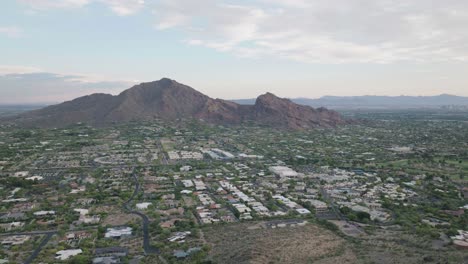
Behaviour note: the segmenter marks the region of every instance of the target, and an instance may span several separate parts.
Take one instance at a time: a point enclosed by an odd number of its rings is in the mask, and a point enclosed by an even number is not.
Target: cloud
[[[120,16],[126,16],[134,14],[140,10],[144,6],[145,2],[144,0],[16,0],[21,3],[26,5],[36,10],[61,9],[68,9],[81,8],[92,3],[101,3],[107,6],[116,14]]]
[[[21,28],[13,26],[8,26],[4,27],[0,26],[0,35],[4,35],[11,38],[17,38],[22,36],[23,32]]]
[[[6,65],[0,65],[0,77],[1,75],[14,74],[19,74],[34,73],[39,72],[42,70],[39,68],[26,66]]]
[[[108,93],[115,94],[133,85],[134,81],[113,81],[97,76],[82,75],[76,74],[72,75],[44,72],[43,70],[31,67],[13,66],[0,66],[0,87],[2,87],[2,95],[0,99],[0,104],[48,103],[55,103],[73,99],[77,97],[94,93]]]
[[[102,0],[100,1],[108,5],[111,10],[118,15],[123,16],[131,15],[139,11],[144,6],[145,2],[144,0]]]
[[[90,3],[92,1],[90,0],[19,0],[17,1],[21,3],[27,5],[32,8],[34,9],[41,10],[57,8],[61,8],[65,9],[72,8],[79,8],[84,6]]]
[[[466,59],[468,52],[468,32],[465,27],[468,23],[468,2],[453,0],[442,1],[432,0],[395,1],[385,0],[334,0],[330,1],[310,0],[259,0],[248,3],[233,5],[225,1],[205,0],[201,1],[181,0],[160,0],[156,6],[156,28],[160,30],[176,29],[183,32],[185,41],[189,45],[201,46],[245,57],[273,57],[311,63],[391,63],[401,61],[423,62],[432,61],[453,61]]]

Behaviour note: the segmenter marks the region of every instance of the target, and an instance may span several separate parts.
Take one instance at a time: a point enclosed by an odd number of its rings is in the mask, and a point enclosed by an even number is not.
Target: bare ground
[[[309,263],[336,264],[357,263],[357,259],[345,240],[329,231],[318,226],[311,224],[301,227],[288,227],[272,229],[258,228],[249,228],[257,223],[240,223],[238,224],[222,225],[205,228],[204,233],[206,240],[211,247],[210,256],[215,263],[250,263],[254,264],[273,263]]]
[[[116,213],[114,214],[110,214],[103,220],[102,225],[121,226],[133,221],[138,221],[141,219],[137,216],[132,214],[120,213]]]

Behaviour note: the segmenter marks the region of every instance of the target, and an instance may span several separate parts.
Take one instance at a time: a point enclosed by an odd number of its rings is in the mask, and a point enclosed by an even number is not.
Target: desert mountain
[[[312,107],[327,107],[335,109],[353,109],[357,108],[364,109],[400,109],[423,108],[436,108],[454,106],[468,106],[468,97],[464,97],[445,94],[434,96],[351,96],[347,97],[333,96],[325,96],[317,99],[301,98],[292,98],[291,101],[298,104],[311,106]],[[234,102],[244,105],[253,105],[257,99],[243,99],[231,100]]]
[[[254,105],[243,105],[220,99],[213,99],[187,86],[170,79],[164,78],[158,81],[143,83],[134,86],[115,96],[107,94],[95,94],[82,97],[56,105],[50,106],[37,110],[24,113],[9,119],[9,120],[26,126],[59,127],[79,122],[87,123],[98,126],[120,122],[137,121],[135,120],[148,121],[158,119],[169,120],[193,118],[216,124],[238,124],[251,121],[260,124],[283,128],[300,129],[319,127],[332,127],[348,123],[338,113],[324,108],[315,109],[311,107],[296,104],[288,99],[279,98],[270,93],[259,96]]]

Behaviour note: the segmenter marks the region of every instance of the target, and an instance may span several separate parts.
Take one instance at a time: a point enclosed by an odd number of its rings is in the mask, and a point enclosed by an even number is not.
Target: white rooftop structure
[[[149,206],[153,204],[149,202],[142,202],[144,203],[140,203],[136,204],[136,207],[139,209],[147,209],[148,207]]]
[[[55,211],[51,211],[53,210],[49,211],[39,211],[32,213],[36,216],[40,216],[51,215],[55,215]]]
[[[83,251],[80,249],[71,249],[67,250],[63,250],[56,252],[56,257],[54,258],[61,260],[66,260],[73,256],[75,256],[81,254]]]
[[[44,178],[41,176],[33,176],[25,178],[27,180],[33,180],[31,181],[37,180],[41,180]]]
[[[105,238],[119,238],[123,236],[130,236],[132,233],[132,228],[130,227],[117,227],[115,228],[108,228],[106,233],[105,234]]]
[[[298,173],[292,169],[288,167],[284,166],[273,166],[268,169],[273,173],[281,177],[297,177],[298,175]]]
[[[194,185],[192,181],[193,180],[187,179],[189,180],[183,180],[181,181],[182,183],[186,188],[193,187]]]
[[[193,167],[186,165],[188,166],[182,166],[180,169],[181,172],[187,172],[191,170],[192,168]]]
[[[235,157],[234,155],[229,152],[216,148],[212,148],[214,149],[210,149],[214,152],[223,156],[227,159],[231,159]]]
[[[303,214],[308,214],[312,213],[307,209],[303,208],[299,208],[295,210],[300,214],[305,215]]]
[[[25,177],[29,175],[29,172],[27,171],[20,171],[15,173],[14,172],[14,177]]]

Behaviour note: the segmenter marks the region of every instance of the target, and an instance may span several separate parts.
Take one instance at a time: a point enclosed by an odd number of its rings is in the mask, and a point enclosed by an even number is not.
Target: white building
[[[298,175],[298,173],[292,169],[288,167],[284,166],[271,166],[273,167],[269,167],[270,172],[271,172],[280,177],[297,177]]]
[[[116,227],[114,228],[108,228],[106,233],[105,234],[105,238],[120,238],[126,236],[131,236],[132,234],[132,228],[130,227]]]
[[[64,261],[62,260],[66,260],[73,256],[75,256],[81,254],[83,251],[80,249],[71,249],[69,250],[63,250],[56,252],[56,256],[55,258]]]
[[[153,204],[149,202],[143,202],[145,203],[140,203],[136,204],[137,209],[143,210],[146,209],[151,205]]]

